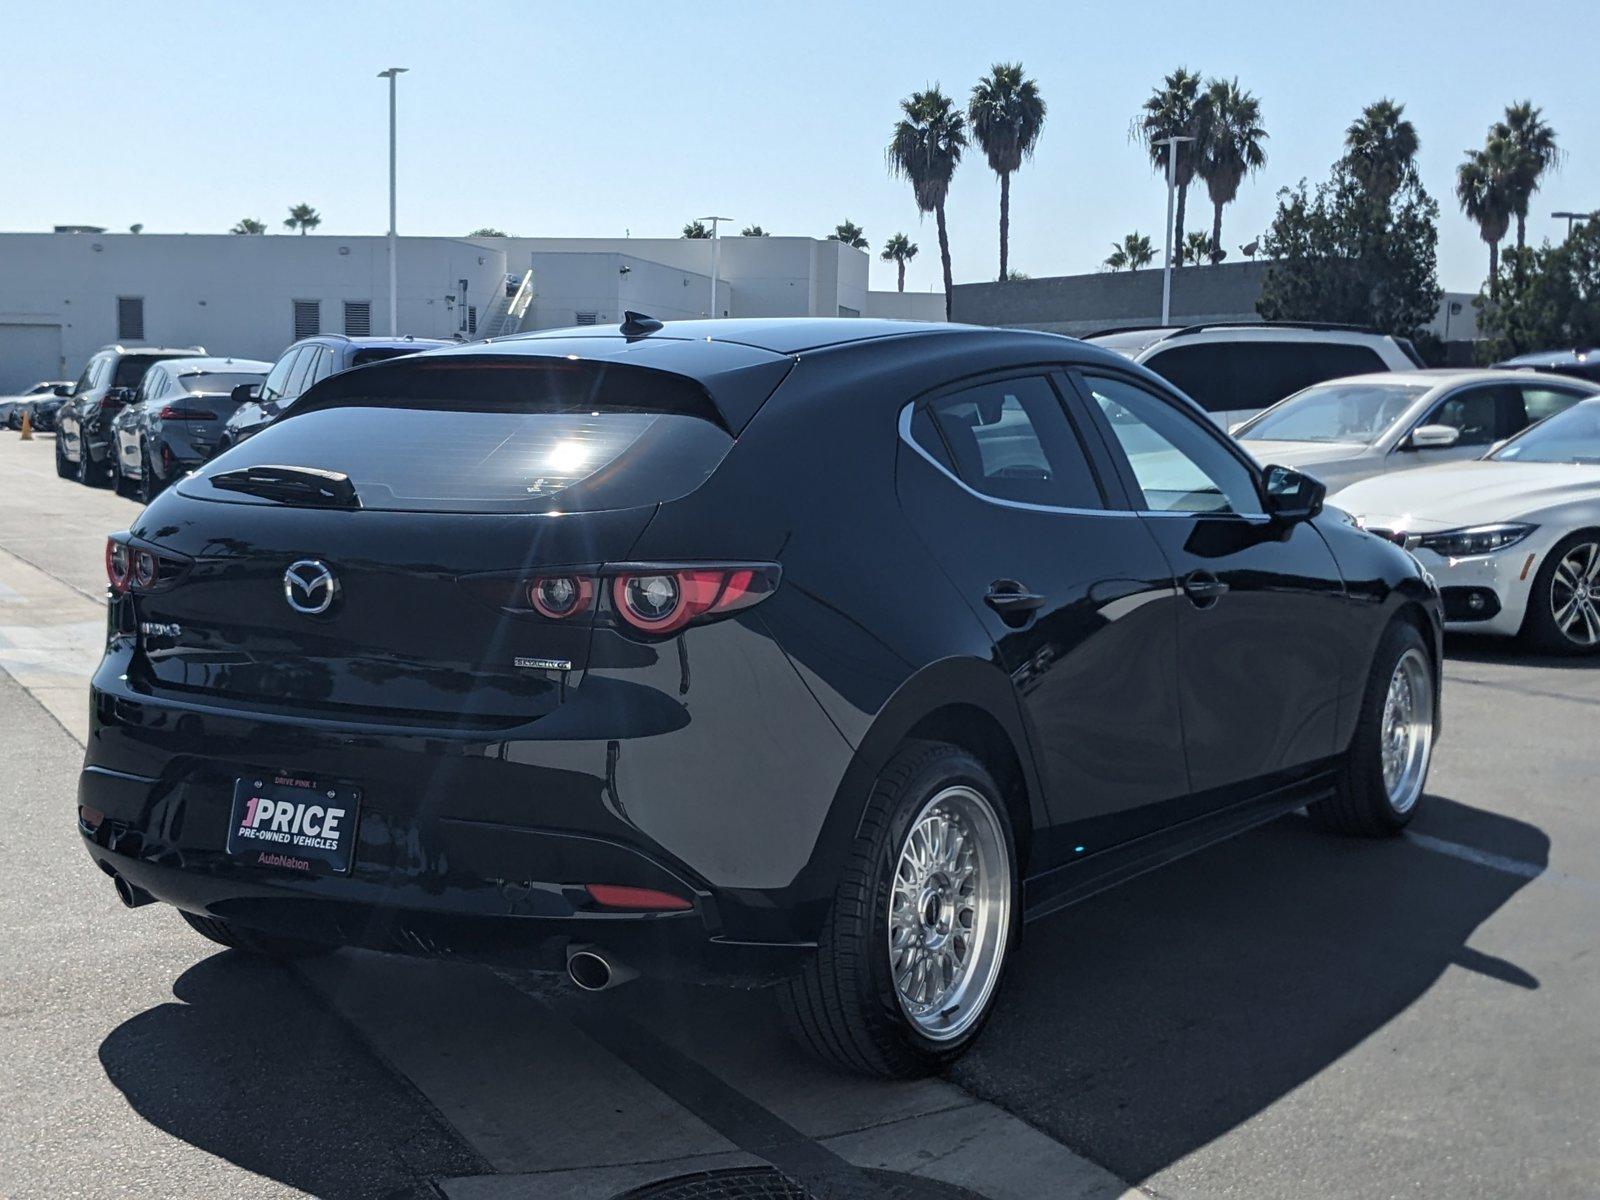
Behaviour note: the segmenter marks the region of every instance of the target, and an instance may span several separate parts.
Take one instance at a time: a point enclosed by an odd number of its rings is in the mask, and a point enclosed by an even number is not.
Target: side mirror
[[[246,383],[235,386],[232,390],[230,396],[232,401],[238,405],[255,401],[259,396],[261,384],[257,383]]]
[[[55,397],[64,398],[69,396],[72,390],[70,385],[63,384],[59,384],[52,387],[52,392]]]
[[[132,398],[134,389],[126,387],[114,387],[109,389],[104,396],[103,403],[111,405],[119,405],[128,403]]]
[[[1411,434],[1406,444],[1407,448],[1416,450],[1450,448],[1456,445],[1460,438],[1460,430],[1451,426],[1434,424],[1418,426]]]
[[[1291,522],[1311,520],[1322,511],[1327,494],[1326,485],[1310,475],[1279,465],[1269,465],[1264,470],[1264,478],[1267,508],[1272,516],[1282,521]]]

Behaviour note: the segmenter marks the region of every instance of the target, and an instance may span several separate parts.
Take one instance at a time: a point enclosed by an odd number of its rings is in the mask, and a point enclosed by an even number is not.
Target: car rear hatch
[[[263,709],[322,712],[335,719],[451,726],[512,726],[550,714],[581,681],[588,661],[593,615],[551,620],[533,609],[527,589],[540,576],[624,560],[661,503],[688,494],[710,476],[734,442],[728,422],[699,380],[630,365],[527,356],[505,359],[480,354],[442,369],[419,369],[426,359],[402,359],[353,372],[363,384],[332,395],[315,389],[287,416],[191,475],[145,512],[130,541],[163,557],[160,581],[134,595],[143,648],[136,683],[153,691]]]

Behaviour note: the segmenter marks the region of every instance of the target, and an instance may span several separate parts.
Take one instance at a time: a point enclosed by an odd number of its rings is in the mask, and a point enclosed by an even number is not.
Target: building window
[[[143,297],[117,297],[117,336],[119,341],[141,341],[145,338],[144,326]]]
[[[467,331],[469,335],[475,335],[477,331],[477,316],[478,310],[476,305],[469,305],[467,315]]]
[[[294,300],[293,305],[293,341],[320,334],[320,300]]]
[[[345,335],[353,337],[371,336],[371,301],[352,301],[346,300],[343,305],[343,331]]]
[[[592,326],[597,324],[598,313],[591,311],[589,312],[575,312],[575,324],[578,326]]]

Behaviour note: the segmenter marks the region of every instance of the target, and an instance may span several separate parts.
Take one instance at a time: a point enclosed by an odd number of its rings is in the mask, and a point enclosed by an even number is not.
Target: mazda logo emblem
[[[285,600],[292,609],[305,615],[316,615],[326,612],[335,601],[340,586],[330,568],[320,561],[307,559],[295,562],[284,571],[283,581]]]

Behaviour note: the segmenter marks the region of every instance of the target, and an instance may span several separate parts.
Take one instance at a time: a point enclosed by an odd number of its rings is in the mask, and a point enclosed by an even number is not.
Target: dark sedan
[[[1122,357],[1055,334],[854,319],[661,323],[634,314],[620,327],[549,332],[386,362],[319,383],[281,421],[179,482],[107,543],[111,636],[96,676],[76,818],[88,851],[130,907],[165,900],[205,937],[250,952],[294,957],[349,944],[565,971],[580,988],[605,989],[640,971],[773,984],[800,1036],[837,1065],[897,1077],[941,1068],[969,1047],[989,1013],[1022,922],[1301,806],[1319,825],[1351,835],[1395,835],[1420,808],[1439,718],[1440,599],[1414,557],[1323,508],[1320,484],[1291,470],[1259,467],[1172,386]]]
[[[260,385],[272,364],[250,359],[199,357],[164,360],[148,368],[130,403],[112,419],[111,479],[119,495],[134,491],[146,503],[179,476],[202,464],[216,453],[225,421],[239,405],[233,394],[237,389]]]

